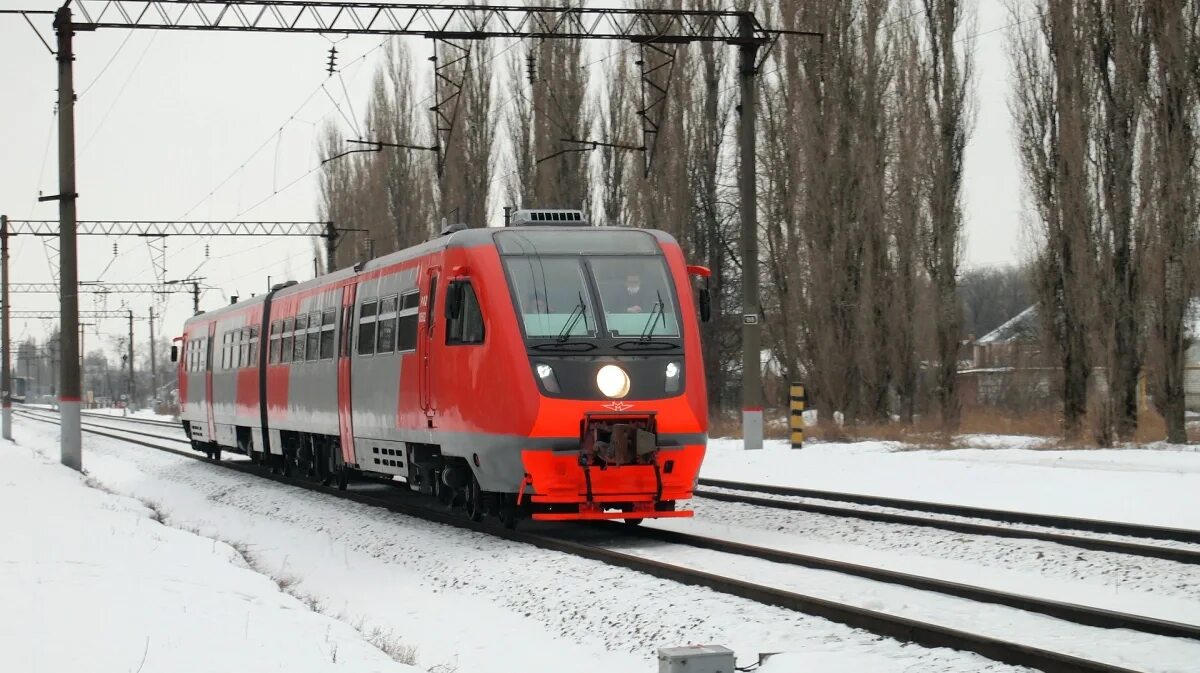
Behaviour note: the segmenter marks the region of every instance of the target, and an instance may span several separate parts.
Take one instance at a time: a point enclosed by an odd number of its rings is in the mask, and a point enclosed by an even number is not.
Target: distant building
[[[973,342],[971,363],[959,369],[961,398],[963,405],[1001,406],[1020,409],[1043,408],[1057,403],[1056,382],[1061,366],[1043,347],[1038,305],[1034,304],[991,332]],[[1188,411],[1200,412],[1200,299],[1196,299],[1189,312],[1191,319],[1190,335],[1193,340],[1186,353],[1185,387]],[[1092,392],[1103,395],[1107,393],[1107,383],[1103,367],[1093,371]]]

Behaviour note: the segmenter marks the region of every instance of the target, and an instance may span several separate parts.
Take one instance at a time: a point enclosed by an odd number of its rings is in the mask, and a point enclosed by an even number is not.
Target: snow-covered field
[[[968,437],[971,445],[988,448],[925,450],[890,442],[812,443],[793,451],[785,441],[768,440],[763,451],[746,452],[740,440],[711,439],[701,477],[903,498],[1194,529],[1200,529],[1200,452],[1193,447],[1159,447],[1152,449],[1073,450],[1028,450],[1030,438]]]
[[[970,654],[905,645],[820,619],[650,577],[593,562],[417,520],[236,473],[215,466],[85,435],[85,466],[92,478],[109,489],[157,503],[169,524],[246,546],[257,567],[275,576],[289,578],[289,591],[304,595],[368,633],[383,630],[414,649],[418,665],[433,673],[456,671],[498,672],[540,670],[580,673],[653,671],[656,647],[701,642],[726,644],[738,652],[741,666],[755,662],[758,652],[790,652],[763,669],[775,673],[807,671],[1004,671],[1013,669]],[[220,657],[231,643],[271,643],[262,652],[321,658],[315,665],[329,665],[326,636],[293,629],[284,639],[289,646],[259,635],[269,622],[247,617],[248,609],[209,603],[222,592],[210,586],[208,570],[171,576],[207,597],[193,605],[178,596],[139,608],[155,597],[124,599],[131,609],[153,614],[162,601],[180,610],[207,612],[186,630],[164,626],[200,643],[221,642],[208,656]],[[16,426],[20,448],[0,444],[12,458],[38,465],[57,453],[57,428],[25,420]],[[49,526],[35,520],[18,529],[17,556],[37,560],[63,535],[88,537],[70,527]],[[38,587],[9,578],[0,580],[31,602],[30,593],[70,591],[70,572],[47,570]],[[250,574],[232,562],[233,548],[156,525],[137,504],[126,501],[144,525],[200,541],[234,571]],[[149,670],[308,670],[298,666],[271,667],[196,665],[181,657],[176,666]],[[45,622],[25,628],[14,647],[23,647],[26,639],[56,642],[57,631]],[[90,621],[97,635],[140,633],[141,627],[106,626]],[[89,534],[112,546],[111,524],[91,526]],[[289,602],[265,576],[249,575],[282,603]],[[138,660],[107,667],[86,666],[87,670],[136,671]],[[156,585],[148,582],[123,588],[135,596],[143,590],[162,596]],[[152,556],[151,546],[123,545],[134,557]],[[68,483],[74,477],[51,465],[40,466]],[[226,631],[205,631],[209,622],[224,624]],[[355,670],[372,670],[364,653]],[[353,639],[355,631],[343,623],[339,632]],[[198,551],[192,550],[188,563],[197,563]],[[12,496],[27,504],[29,496]],[[129,570],[129,579],[144,571]]]
[[[3,670],[12,672],[119,671],[417,671],[394,661],[348,624],[318,613],[284,592],[271,579],[249,568],[241,553],[228,544],[159,523],[154,511],[139,501],[87,486],[84,479],[38,449],[45,441],[37,441],[26,447],[0,441],[0,527],[5,541],[0,547],[0,651],[4,652]]]

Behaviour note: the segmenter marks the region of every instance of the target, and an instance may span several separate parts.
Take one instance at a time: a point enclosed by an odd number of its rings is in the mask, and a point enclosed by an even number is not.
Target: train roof
[[[307,280],[282,287],[277,286],[274,297],[277,299],[349,278],[368,271],[390,266],[444,249],[474,247],[493,243],[497,233],[509,231],[524,231],[573,233],[590,232],[600,234],[624,231],[638,231],[648,233],[660,243],[674,243],[674,238],[665,232],[658,230],[623,227],[563,226],[537,226],[533,227],[483,227],[458,229],[420,244]],[[205,323],[264,302],[269,293],[265,293],[192,316],[184,324]]]

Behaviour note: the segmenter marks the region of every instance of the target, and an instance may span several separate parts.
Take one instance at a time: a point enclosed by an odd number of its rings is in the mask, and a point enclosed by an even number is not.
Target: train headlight
[[[628,375],[621,367],[614,365],[606,365],[597,372],[596,382],[600,391],[609,398],[621,398],[627,395],[630,389],[630,380]]]
[[[680,388],[681,378],[681,368],[679,363],[675,362],[669,362],[665,368],[665,391],[669,393],[678,392]]]
[[[561,391],[553,369],[550,365],[543,363],[537,363],[535,366],[536,373],[546,391],[553,393],[560,393]]]

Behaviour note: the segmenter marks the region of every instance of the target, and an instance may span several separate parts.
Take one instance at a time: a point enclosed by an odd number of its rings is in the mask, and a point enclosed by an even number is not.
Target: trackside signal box
[[[679,647],[660,648],[658,652],[659,673],[734,673],[735,657],[733,650],[717,645]]]

